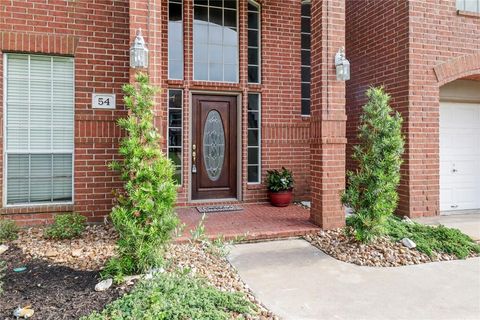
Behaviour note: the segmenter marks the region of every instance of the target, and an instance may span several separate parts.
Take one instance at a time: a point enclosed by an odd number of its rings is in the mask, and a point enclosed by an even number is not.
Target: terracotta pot
[[[280,207],[285,207],[289,205],[292,201],[293,197],[293,194],[292,189],[290,190],[275,192],[269,191],[269,195],[270,201],[273,206]]]

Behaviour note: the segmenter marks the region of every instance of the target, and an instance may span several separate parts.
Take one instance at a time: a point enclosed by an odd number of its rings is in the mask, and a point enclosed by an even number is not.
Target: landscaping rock
[[[14,310],[13,315],[17,318],[22,318],[27,319],[32,317],[34,313],[34,310],[30,307],[32,306],[27,306],[22,308],[20,307],[19,307]]]
[[[414,224],[414,221],[409,218],[408,216],[404,216],[402,220],[404,222],[408,224]]]
[[[99,292],[108,290],[112,285],[113,284],[113,280],[111,279],[107,279],[98,283],[95,287],[95,291]]]
[[[410,239],[408,238],[403,238],[401,241],[402,244],[406,247],[410,249],[416,248],[416,243]]]
[[[0,245],[0,255],[7,251],[9,248],[7,245]]]
[[[380,238],[368,244],[363,244],[358,242],[351,238],[346,236],[345,229],[335,229],[337,230],[319,231],[318,233],[305,236],[306,240],[326,253],[339,260],[346,262],[364,266],[385,267],[394,267],[399,266],[425,263],[435,261],[444,261],[456,259],[455,256],[447,254],[438,254],[431,257],[413,248],[409,249],[400,242],[394,242],[386,237]]]
[[[307,208],[311,208],[311,202],[309,201],[301,201],[301,205]]]

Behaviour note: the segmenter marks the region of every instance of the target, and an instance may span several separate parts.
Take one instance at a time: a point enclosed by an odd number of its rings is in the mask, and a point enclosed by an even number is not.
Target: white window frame
[[[480,0],[460,0],[456,0],[456,7],[457,11],[471,12],[473,13],[480,14]],[[470,10],[466,9],[466,3],[467,1],[471,1],[473,3],[476,1],[477,6],[477,10],[475,11]]]
[[[184,160],[183,162],[184,148],[184,143],[183,139],[184,135],[184,120],[183,122],[184,114],[184,99],[183,95],[184,93],[182,89],[170,88],[167,91],[167,158],[170,159],[170,125],[169,121],[170,111],[169,101],[170,97],[170,91],[181,91],[181,109],[176,108],[173,110],[181,110],[182,117],[181,118],[181,146],[179,147],[180,151],[180,181],[178,185],[179,187],[183,186],[184,180],[183,168]],[[175,171],[177,166],[178,165],[174,165]],[[176,145],[174,148],[178,148]],[[173,128],[178,128],[177,126]]]
[[[10,54],[22,54],[24,53],[3,53],[3,104],[4,108],[3,119],[3,128],[4,132],[3,139],[3,157],[4,161],[3,170],[3,193],[2,197],[3,207],[7,208],[14,207],[36,207],[62,205],[70,205],[74,204],[75,194],[75,190],[74,186],[75,182],[75,140],[72,150],[51,150],[47,153],[42,151],[34,151],[28,150],[26,153],[25,150],[7,150],[7,114],[8,110],[7,101],[7,92],[8,56]],[[40,154],[48,154],[52,155],[57,154],[65,154],[67,153],[72,155],[72,187],[71,185],[72,194],[71,201],[34,202],[9,204],[7,202],[8,160],[8,154],[25,154],[29,155]],[[73,139],[75,139],[75,97],[76,93],[75,78],[75,62],[73,62],[72,70],[73,92],[72,98],[73,110],[72,116],[73,118],[72,125]],[[30,56],[39,56],[42,54],[24,54]],[[53,57],[53,55],[41,55],[46,56]],[[28,78],[30,79],[30,67]],[[30,120],[30,114],[29,116],[29,122]]]
[[[262,14],[262,6],[258,3],[257,2],[252,0],[248,0],[248,3],[254,6],[258,9],[258,82],[252,82],[248,81],[248,83],[253,84],[261,84],[262,82],[262,48],[262,18],[261,20]],[[247,81],[248,79],[248,67],[250,66],[248,63],[248,31],[250,30],[248,27],[248,20],[247,22]],[[247,9],[247,21],[248,19],[248,13],[249,11]]]
[[[192,77],[194,82],[220,83],[236,84],[240,83],[240,36],[241,38],[239,24],[240,19],[239,4],[241,0],[236,0],[236,13],[237,17],[236,21],[237,37],[237,55],[238,59],[237,68],[237,81],[203,80],[195,78],[195,38],[194,40],[195,33],[193,30],[195,22],[194,20],[195,8],[194,0],[192,0],[192,73]],[[202,5],[200,6],[208,8],[208,13],[211,6],[209,5]],[[208,74],[211,73],[207,67]],[[215,8],[219,8],[220,7],[212,6]]]
[[[258,110],[253,112],[258,112],[258,147],[254,146],[255,147],[249,147],[248,142],[248,130],[249,132],[248,123],[248,113],[253,111],[248,110],[248,105],[247,108],[247,157],[246,161],[247,167],[247,184],[252,185],[257,185],[261,184],[262,180],[261,171],[262,173],[262,146],[261,142],[262,134],[262,127],[261,123],[262,119],[262,96],[260,92],[249,92],[247,95],[247,102],[248,100],[248,95],[252,94],[258,96]],[[248,152],[250,148],[258,148],[258,181],[254,182],[250,182],[248,178],[248,168],[251,166],[257,166],[255,165],[248,165]]]

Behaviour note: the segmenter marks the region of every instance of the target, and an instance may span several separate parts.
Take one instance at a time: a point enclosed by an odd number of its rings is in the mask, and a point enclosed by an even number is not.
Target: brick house
[[[129,67],[129,48],[140,28],[149,50],[148,72],[153,83],[164,90],[156,96],[156,124],[163,136],[162,147],[175,164],[180,207],[198,204],[251,203],[266,201],[266,190],[262,183],[266,170],[283,166],[293,169],[296,181],[295,198],[312,200],[311,218],[319,227],[330,228],[344,225],[344,212],[339,197],[345,185],[345,169],[354,167],[345,155],[356,138],[354,132],[365,89],[370,85],[383,84],[393,97],[393,106],[404,115],[407,144],[401,192],[400,213],[415,216],[440,214],[440,189],[452,193],[440,183],[442,154],[440,146],[442,107],[450,113],[452,95],[470,117],[473,143],[478,143],[479,110],[478,83],[472,81],[480,74],[479,7],[453,0],[433,1],[268,0],[50,0],[13,0],[0,6],[0,58],[2,107],[2,152],[0,156],[1,214],[23,224],[42,223],[58,212],[75,211],[88,216],[91,221],[100,221],[110,211],[113,201],[112,189],[122,186],[117,177],[106,165],[114,158],[121,134],[114,121],[126,114],[121,101],[121,85],[133,80],[134,70]],[[344,45],[352,67],[350,81],[337,81],[334,62],[335,53]],[[472,173],[479,174],[480,150],[472,148],[477,154],[466,154]],[[450,189],[463,190],[462,181],[456,181]],[[473,192],[480,193],[478,183]]]

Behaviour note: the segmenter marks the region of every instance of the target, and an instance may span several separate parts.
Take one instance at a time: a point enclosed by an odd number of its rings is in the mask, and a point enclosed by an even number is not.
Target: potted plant
[[[270,201],[273,206],[282,207],[288,206],[291,202],[293,198],[293,191],[292,193],[294,182],[292,172],[283,167],[280,171],[278,170],[267,170],[266,182]]]

